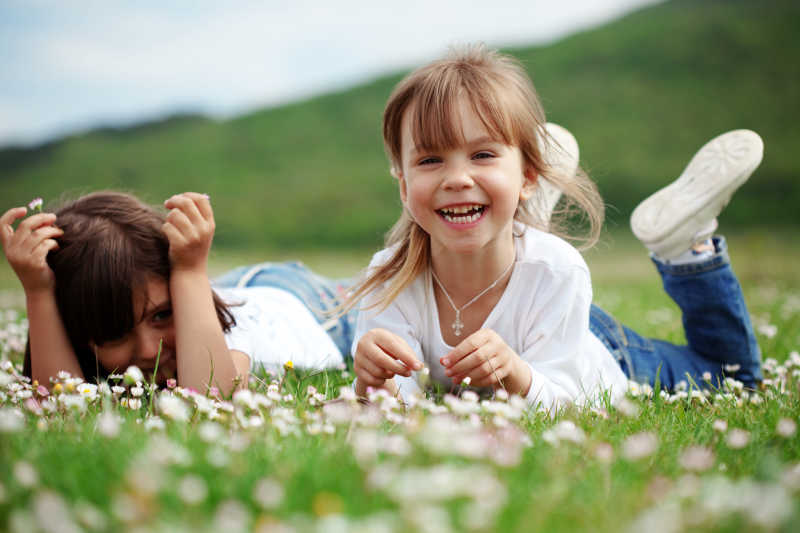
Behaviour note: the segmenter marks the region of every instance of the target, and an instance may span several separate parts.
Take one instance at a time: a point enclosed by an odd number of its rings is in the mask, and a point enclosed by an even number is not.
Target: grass
[[[371,409],[346,399],[327,404],[352,378],[347,370],[310,374],[292,370],[281,379],[263,375],[250,396],[238,396],[231,402],[212,402],[185,392],[163,393],[155,400],[155,418],[146,409],[122,406],[136,399],[130,387],[113,396],[67,393],[74,385],[64,382],[53,412],[36,413],[36,406],[24,398],[26,386],[4,367],[0,379],[0,530],[51,531],[40,524],[76,525],[87,531],[281,530],[428,531],[639,531],[790,531],[800,518],[799,356],[789,357],[800,345],[800,280],[792,270],[800,252],[789,236],[752,233],[729,236],[730,247],[758,333],[771,382],[756,394],[711,395],[704,399],[687,394],[631,396],[616,407],[568,410],[553,418],[541,413],[519,411],[513,401],[476,404],[467,397],[400,410],[390,400],[377,398]],[[596,300],[642,333],[678,341],[682,338],[679,314],[660,290],[654,270],[636,244],[617,235],[609,245],[586,254],[594,274]],[[23,332],[8,323],[19,319],[1,312],[4,356],[19,360],[12,347]],[[344,254],[340,269],[349,270],[349,254]],[[217,258],[226,267],[241,259]]]

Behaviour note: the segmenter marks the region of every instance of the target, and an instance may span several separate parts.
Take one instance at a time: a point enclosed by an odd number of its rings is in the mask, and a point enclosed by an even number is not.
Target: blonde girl
[[[364,394],[369,386],[406,396],[419,388],[411,373],[428,367],[432,381],[448,388],[467,380],[474,387],[502,388],[546,408],[595,399],[606,390],[615,398],[626,390],[628,376],[652,382],[658,369],[663,383],[672,386],[687,373],[698,378],[708,372],[719,379],[724,363],[739,363],[743,370],[736,376],[750,384],[759,378],[758,353],[750,327],[741,328],[748,351],[720,356],[697,350],[706,340],[691,347],[678,347],[640,337],[594,306],[589,271],[579,252],[560,237],[567,236],[564,222],[582,213],[585,223],[584,245],[594,244],[603,220],[603,204],[594,184],[581,172],[575,172],[578,158],[548,134],[544,114],[532,84],[518,63],[510,58],[478,46],[459,50],[410,74],[396,86],[385,108],[383,126],[384,141],[403,204],[402,216],[388,235],[386,248],[375,255],[364,278],[353,290],[349,305],[361,300],[353,347],[357,392]],[[713,252],[700,258],[723,264],[724,241],[709,241],[710,232],[693,232],[694,227],[714,220],[724,203],[760,161],[760,149],[749,136],[745,139],[751,157],[737,169],[705,184],[711,189],[699,220],[696,212],[676,214],[681,231],[666,227],[668,234],[687,233],[674,251],[653,259],[667,268],[669,260],[690,250],[695,243],[711,244]],[[559,190],[566,198],[552,220],[546,188]],[[741,300],[720,302],[714,316],[723,316]],[[665,238],[652,227],[651,251]],[[682,186],[665,203],[681,205]],[[746,313],[737,313],[736,324],[750,326]],[[696,313],[673,294],[686,315]],[[686,171],[696,178],[700,173],[690,164]],[[714,157],[703,149],[696,158]],[[712,285],[695,290],[714,292]],[[642,205],[652,210],[652,200]]]

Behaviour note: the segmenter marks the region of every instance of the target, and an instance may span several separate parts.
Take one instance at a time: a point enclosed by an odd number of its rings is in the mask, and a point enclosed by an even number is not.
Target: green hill
[[[759,131],[766,143],[765,160],[756,175],[740,192],[724,216],[723,224],[796,225],[800,220],[800,172],[793,150],[800,145],[800,103],[800,4],[795,1],[677,1],[644,9],[600,28],[584,32],[548,46],[510,50],[527,66],[544,102],[549,118],[573,130],[581,145],[582,163],[598,183],[609,206],[610,227],[626,226],[628,214],[639,200],[677,175],[697,148],[710,137],[729,129],[745,127]],[[214,121],[198,116],[180,116],[125,129],[101,129],[31,149],[0,149],[0,181],[4,206],[18,205],[38,195],[52,200],[66,190],[73,193],[111,187],[135,191],[152,201],[160,201],[176,191],[195,190],[211,194],[218,222],[217,244],[227,247],[305,247],[376,246],[399,213],[399,201],[381,148],[380,112],[399,74],[351,89],[225,121]]]

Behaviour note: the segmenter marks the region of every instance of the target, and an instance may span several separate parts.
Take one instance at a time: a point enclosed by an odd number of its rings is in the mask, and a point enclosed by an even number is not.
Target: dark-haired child
[[[0,217],[0,238],[8,261],[19,278],[25,293],[30,335],[26,357],[26,373],[43,384],[62,370],[87,379],[103,378],[133,365],[151,373],[157,369],[157,383],[176,376],[179,385],[204,391],[212,385],[227,395],[237,382],[246,382],[250,370],[260,366],[277,367],[290,360],[299,367],[335,367],[341,365],[351,339],[352,314],[330,321],[326,312],[338,304],[338,284],[316,275],[298,263],[266,264],[238,269],[221,277],[213,290],[207,274],[207,261],[215,226],[208,196],[184,192],[165,201],[166,214],[128,194],[116,192],[95,192],[68,203],[51,213],[36,213],[13,225],[29,211],[25,207],[13,208]]]

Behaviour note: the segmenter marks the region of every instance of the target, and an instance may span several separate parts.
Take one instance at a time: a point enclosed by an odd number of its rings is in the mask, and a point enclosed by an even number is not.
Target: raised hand
[[[470,377],[470,384],[477,387],[491,386],[495,388],[505,388],[508,392],[523,395],[527,394],[530,387],[532,376],[528,366],[505,342],[493,329],[482,329],[469,336],[456,346],[451,353],[440,359],[440,363],[446,368],[445,373],[457,384],[461,383],[466,377]]]
[[[200,193],[187,192],[170,197],[164,202],[165,207],[170,210],[162,228],[170,243],[169,254],[172,270],[190,270],[206,272],[207,261],[215,229],[213,213],[208,196]]]
[[[0,238],[7,260],[22,284],[26,294],[42,290],[52,290],[55,283],[55,277],[46,260],[49,251],[58,247],[58,243],[55,239],[63,234],[62,230],[55,225],[56,215],[51,213],[41,213],[30,216],[21,222],[15,230],[12,224],[27,214],[27,209],[23,207],[17,207],[9,210],[0,217]]]
[[[360,338],[354,357],[354,371],[357,377],[356,386],[357,395],[364,396],[368,387],[384,387],[394,393],[397,387],[392,380],[395,375],[410,376],[412,370],[418,370],[422,368],[422,363],[417,359],[412,350],[402,338],[387,330],[378,328],[369,331]]]

